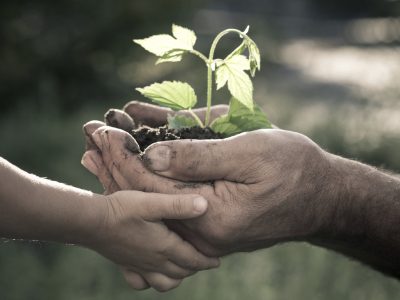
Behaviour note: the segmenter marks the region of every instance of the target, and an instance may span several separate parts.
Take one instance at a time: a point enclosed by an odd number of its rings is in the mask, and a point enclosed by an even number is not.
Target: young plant
[[[207,110],[204,124],[191,109],[197,104],[197,97],[194,90],[188,83],[175,81],[165,81],[161,83],[155,83],[149,86],[137,89],[141,94],[158,104],[176,110],[188,110],[193,118],[182,116],[168,116],[169,127],[177,129],[196,126],[209,127],[214,131],[229,136],[242,132],[272,127],[260,107],[253,102],[253,86],[247,70],[253,78],[260,67],[260,55],[258,47],[252,39],[247,35],[249,27],[242,31],[235,29],[227,29],[218,34],[212,43],[208,57],[193,48],[197,38],[192,30],[173,24],[172,29],[172,35],[164,34],[154,35],[144,39],[135,39],[134,42],[140,45],[145,49],[159,57],[155,64],[170,62],[179,62],[186,53],[192,54],[203,60],[207,68]],[[210,114],[214,82],[214,72],[216,90],[222,89],[226,84],[232,97],[230,101],[228,114],[219,117],[210,124]],[[214,54],[217,46],[222,37],[231,33],[237,34],[242,40],[241,44],[223,59],[215,59]],[[247,56],[243,54],[247,51]]]

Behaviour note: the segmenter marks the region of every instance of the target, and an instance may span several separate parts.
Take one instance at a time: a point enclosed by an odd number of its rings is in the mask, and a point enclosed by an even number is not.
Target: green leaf
[[[233,118],[242,116],[247,115],[252,115],[255,113],[251,111],[244,105],[239,101],[236,98],[232,97],[229,104],[229,109],[228,113],[229,117]]]
[[[188,49],[192,50],[196,42],[196,37],[195,33],[191,30],[184,27],[179,26],[173,23],[172,27],[172,31],[173,35],[180,43],[184,44],[187,48]]]
[[[241,102],[251,110],[253,109],[253,86],[251,81],[248,75],[244,71],[250,69],[249,61],[245,56],[241,55],[236,55],[224,60],[222,64],[220,64],[216,71],[216,79],[217,89],[222,88],[228,82],[228,88],[233,97],[237,98]]]
[[[224,134],[226,136],[232,136],[241,132],[240,128],[236,125],[231,122],[230,123],[230,118],[226,115],[222,115],[216,119],[210,124],[210,128],[215,132]]]
[[[272,126],[262,111],[255,112],[254,116],[248,115],[234,118],[230,118],[230,121],[238,127],[240,128],[240,132],[246,132],[255,130],[259,129],[272,128]]]
[[[216,89],[218,90],[225,86],[229,78],[230,74],[229,68],[224,64],[226,63],[221,63],[217,68],[215,74],[216,86],[217,84]]]
[[[249,53],[250,71],[250,72],[253,78],[257,69],[260,70],[261,64],[260,52],[258,47],[254,41],[250,38],[247,35],[246,37],[242,43],[233,51],[225,58],[227,59],[231,58],[237,55],[243,54],[247,47]]]
[[[227,56],[226,59],[232,58],[232,57],[237,55],[241,55],[247,47],[247,45],[246,41],[243,41],[240,45]]]
[[[250,72],[253,78],[257,69],[260,70],[261,64],[260,52],[258,47],[254,41],[249,37],[248,38],[247,33],[242,43],[233,51],[225,58],[228,59],[234,56],[242,54],[245,50],[247,48],[249,53],[250,71]]]
[[[261,67],[261,63],[260,52],[257,45],[256,44],[252,39],[248,38],[246,40],[249,53],[250,68],[250,72],[253,78],[255,75],[255,73],[258,68],[259,71]]]
[[[166,34],[162,34],[158,35],[154,35],[150,37],[142,39],[137,39],[133,40],[133,41],[141,46],[148,51],[160,57],[164,55],[166,53],[172,50],[181,48],[181,43],[176,39],[170,35]]]
[[[228,88],[233,97],[234,97],[244,105],[252,111],[254,106],[253,99],[253,86],[251,80],[247,74],[243,71],[237,71],[232,74],[228,80]]]
[[[182,57],[185,51],[179,50],[174,49],[167,52],[163,55],[156,61],[156,65],[161,63],[168,62],[177,62],[181,61]]]
[[[212,122],[210,126],[214,131],[220,133],[230,136],[243,132],[266,128],[272,128],[271,124],[268,120],[261,108],[256,104],[253,112],[236,99],[232,98],[230,102],[229,110],[227,115],[223,115]]]
[[[197,101],[197,97],[192,87],[188,84],[183,82],[173,81],[165,81],[161,83],[155,83],[149,86],[142,88],[137,88],[136,90],[146,97],[150,99],[157,104],[171,108],[175,110],[187,109],[191,108],[195,105]]]
[[[234,68],[240,70],[248,70],[250,69],[249,60],[243,55],[236,55],[226,60],[225,59],[225,63],[229,65],[230,68]]]
[[[174,116],[168,115],[168,119],[167,117],[168,123],[168,127],[172,129],[176,129],[178,130],[184,128],[188,128],[192,127],[197,126],[199,125],[195,119],[194,118],[181,115],[176,115]]]
[[[258,129],[267,128],[272,128],[271,124],[268,120],[265,114],[262,110],[260,106],[256,104],[253,111],[251,111],[245,106],[240,102],[239,103],[238,99],[232,98],[230,104],[228,115],[232,123],[236,125],[240,128],[242,132],[245,131],[250,131]]]
[[[173,36],[166,34],[154,35],[144,39],[134,39],[133,41],[138,44],[142,46],[143,48],[159,57],[161,58],[157,60],[156,64],[167,62],[176,62],[181,61],[183,54],[187,51],[193,50],[193,47],[196,41],[196,35],[192,30],[173,24],[172,29]]]

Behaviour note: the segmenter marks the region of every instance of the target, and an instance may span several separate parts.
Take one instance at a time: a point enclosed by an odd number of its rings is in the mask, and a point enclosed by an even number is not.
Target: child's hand
[[[206,257],[195,249],[192,245],[181,239],[178,235],[171,231],[162,223],[162,219],[188,219],[195,218],[203,214],[207,208],[207,201],[199,195],[168,195],[152,193],[146,193],[135,191],[121,191],[105,196],[102,210],[104,214],[101,219],[97,230],[85,246],[93,249],[122,267],[126,279],[134,288],[141,289],[151,286],[160,291],[166,291],[179,285],[182,279],[199,271],[219,266],[219,259]]]

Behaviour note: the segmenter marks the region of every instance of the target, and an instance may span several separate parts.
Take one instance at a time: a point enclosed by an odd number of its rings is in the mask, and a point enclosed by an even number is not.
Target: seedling
[[[158,57],[156,64],[181,61],[184,54],[192,54],[203,60],[207,68],[207,109],[204,124],[192,110],[198,101],[195,91],[188,83],[176,81],[167,81],[136,89],[143,95],[158,104],[176,110],[188,110],[191,114],[192,118],[179,115],[168,117],[168,127],[176,129],[198,126],[203,127],[209,127],[215,132],[230,136],[243,132],[264,128],[271,128],[271,125],[259,106],[253,102],[253,85],[250,77],[247,72],[254,78],[256,70],[260,70],[260,52],[254,41],[247,35],[249,27],[242,31],[235,29],[226,29],[216,36],[212,43],[208,57],[194,49],[197,37],[192,30],[173,24],[172,29],[172,35],[164,34],[155,35],[142,39],[135,39],[134,42],[140,45],[145,49]],[[210,123],[210,114],[214,84],[217,91],[227,85],[231,97],[228,114],[219,117]],[[237,34],[242,39],[241,44],[223,59],[215,59],[214,54],[217,46],[222,37],[231,33]],[[247,56],[243,54],[247,51]]]

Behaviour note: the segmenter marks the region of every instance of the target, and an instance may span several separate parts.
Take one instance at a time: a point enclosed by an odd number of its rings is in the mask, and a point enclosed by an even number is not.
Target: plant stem
[[[188,111],[196,121],[202,129],[203,128],[205,127],[203,123],[199,117],[190,109]]]
[[[212,89],[213,85],[212,86],[213,81],[213,77],[211,63],[212,65],[212,60],[210,60],[210,61],[207,65],[207,109],[205,119],[205,126],[208,126],[209,124],[211,108],[212,93]]]
[[[212,65],[214,62],[214,55],[216,47],[221,38],[227,34],[232,32],[235,33],[239,34],[242,38],[247,38],[247,35],[239,30],[235,29],[226,29],[218,34],[215,38],[211,46],[209,54],[209,57],[206,63],[208,71],[207,72],[207,109],[205,119],[205,126],[209,125],[211,109],[212,98],[213,82],[213,72]]]
[[[205,65],[208,65],[208,61],[207,57],[200,52],[194,49],[189,51],[190,53],[195,55],[199,57],[201,59],[207,64]]]

